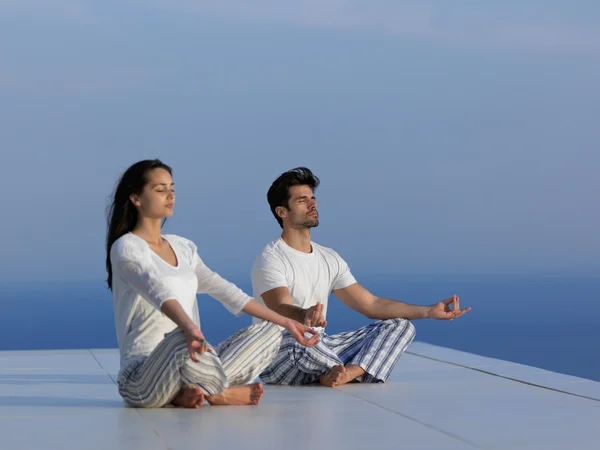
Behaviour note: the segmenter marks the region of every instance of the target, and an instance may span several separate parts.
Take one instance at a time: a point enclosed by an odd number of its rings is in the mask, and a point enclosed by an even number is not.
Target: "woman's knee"
[[[269,337],[269,343],[270,343],[278,348],[281,344],[283,335],[280,329],[276,324],[269,322],[265,326],[267,332]]]
[[[197,385],[205,395],[216,395],[221,393],[227,389],[230,385],[228,376],[223,367],[220,358],[210,353],[206,353],[202,355],[197,355],[198,361],[188,360],[182,373],[182,380],[187,384]]]
[[[282,341],[283,334],[280,329],[277,325],[271,322],[264,321],[264,322],[257,324],[252,325],[250,329],[253,333],[257,333],[263,335],[263,345],[266,347],[278,350],[281,345]]]
[[[132,408],[159,408],[165,406],[169,403],[169,399],[165,399],[163,395],[158,391],[147,397],[143,398],[138,394],[128,389],[124,386],[119,388],[119,393],[123,401],[127,407]]]
[[[164,336],[164,341],[165,343],[169,343],[171,345],[177,345],[183,343],[187,343],[184,332],[179,328],[177,328],[166,334]]]

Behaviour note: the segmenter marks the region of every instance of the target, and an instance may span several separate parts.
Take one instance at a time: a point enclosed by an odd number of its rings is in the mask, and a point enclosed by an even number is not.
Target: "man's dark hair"
[[[282,174],[273,182],[267,193],[267,199],[272,213],[281,227],[283,228],[283,224],[282,220],[275,211],[277,207],[282,206],[289,209],[289,201],[290,197],[289,190],[292,186],[305,185],[309,186],[314,192],[321,182],[307,167],[297,167]]]

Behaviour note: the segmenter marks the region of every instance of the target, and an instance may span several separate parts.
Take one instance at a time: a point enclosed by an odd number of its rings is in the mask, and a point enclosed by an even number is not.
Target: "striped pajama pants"
[[[299,345],[288,332],[284,330],[281,346],[277,355],[271,364],[260,376],[266,384],[285,385],[300,385],[318,382],[320,376],[326,374],[336,365],[357,365],[367,372],[356,380],[366,383],[381,383],[386,381],[401,355],[413,340],[415,335],[415,329],[412,323],[405,319],[388,319],[374,322],[357,330],[333,335],[322,335],[318,345],[310,348]]]
[[[126,368],[118,379],[119,394],[130,407],[147,408],[161,407],[169,404],[185,385],[197,385],[205,395],[213,395],[221,393],[230,386],[249,384],[254,381],[275,357],[280,346],[282,337],[279,328],[271,322],[263,322],[243,329],[215,347],[209,346],[215,353],[206,353],[198,356],[199,362],[192,361],[189,355],[185,338],[183,332],[178,329],[168,333],[147,358]]]

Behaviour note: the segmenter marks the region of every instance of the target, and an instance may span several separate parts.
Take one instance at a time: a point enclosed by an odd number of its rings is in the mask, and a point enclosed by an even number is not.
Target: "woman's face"
[[[166,169],[158,168],[150,171],[147,175],[147,182],[140,195],[133,195],[129,198],[138,209],[139,213],[143,216],[148,218],[159,219],[172,216],[175,199],[174,184],[170,174]]]

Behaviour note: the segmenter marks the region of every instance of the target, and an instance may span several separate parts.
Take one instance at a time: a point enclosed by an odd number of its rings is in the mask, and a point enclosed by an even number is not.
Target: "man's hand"
[[[199,362],[196,353],[202,355],[206,352],[214,353],[209,347],[202,333],[199,328],[194,327],[189,330],[183,332],[187,342],[188,351],[191,359],[195,362]]]
[[[469,307],[461,310],[459,303],[459,297],[455,295],[452,297],[437,303],[430,308],[427,314],[427,318],[432,318],[440,320],[447,320],[452,321],[452,320],[461,316],[472,309]],[[452,309],[449,307],[452,305]]]
[[[304,324],[310,327],[326,327],[327,323],[323,316],[323,305],[319,301],[317,304],[307,309],[305,313]]]
[[[282,326],[293,336],[296,341],[302,345],[309,347],[312,347],[318,344],[319,340],[319,336],[315,330],[292,319],[286,319]],[[304,336],[305,332],[313,335],[308,339]]]

